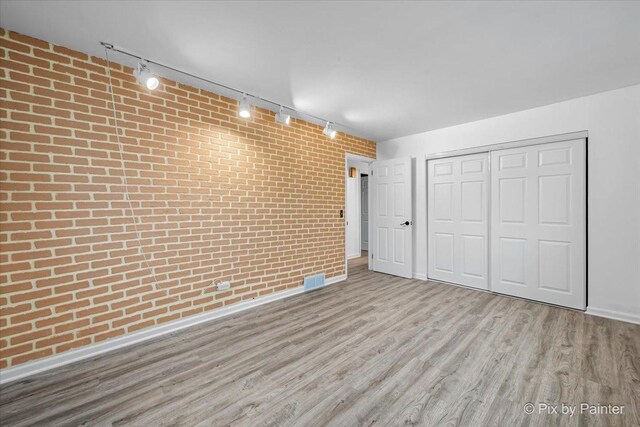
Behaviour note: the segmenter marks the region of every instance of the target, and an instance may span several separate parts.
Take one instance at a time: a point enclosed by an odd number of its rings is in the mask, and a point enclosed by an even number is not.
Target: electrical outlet
[[[224,281],[226,282],[221,282],[217,284],[217,290],[226,290],[230,288],[230,282],[228,281]]]

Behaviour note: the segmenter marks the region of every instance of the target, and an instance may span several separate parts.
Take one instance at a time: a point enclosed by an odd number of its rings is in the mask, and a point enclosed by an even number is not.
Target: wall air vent
[[[316,275],[310,276],[304,278],[304,291],[309,291],[321,288],[325,286],[325,273],[317,274]]]

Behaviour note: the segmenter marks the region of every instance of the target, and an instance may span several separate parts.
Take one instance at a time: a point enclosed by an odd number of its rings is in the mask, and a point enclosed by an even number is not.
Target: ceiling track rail
[[[278,112],[281,107],[291,112],[293,117],[318,125],[333,124],[333,128],[345,133],[359,134],[353,128],[335,121],[322,118],[316,115],[302,111],[294,107],[279,103],[249,92],[243,91],[234,87],[227,85],[196,75],[175,67],[153,60],[147,58],[107,42],[100,41],[100,45],[109,50],[153,65],[188,77],[202,82],[215,87],[219,90],[212,90],[217,93],[222,89],[237,94],[236,100],[241,100],[244,95],[252,99],[259,102],[253,104],[265,108],[273,112]]]

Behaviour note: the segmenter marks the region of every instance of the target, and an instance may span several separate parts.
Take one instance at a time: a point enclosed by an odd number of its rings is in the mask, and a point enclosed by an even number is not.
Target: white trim
[[[595,308],[591,307],[587,307],[586,314],[605,318],[627,322],[636,324],[640,325],[640,315],[612,310]]]
[[[158,337],[196,325],[207,322],[265,304],[304,293],[303,287],[297,287],[259,298],[235,304],[208,312],[191,316],[161,325],[148,328],[121,336],[45,358],[0,370],[0,384],[4,384],[22,379],[26,377],[96,356]],[[325,281],[325,286],[343,281],[347,278],[346,274],[330,278]]]
[[[347,274],[343,274],[343,275],[336,276],[332,278],[327,279],[325,282],[325,286],[333,284],[347,280]]]
[[[435,279],[427,279],[426,280],[433,282],[465,288],[471,290],[491,293],[491,294],[495,295],[543,304],[563,309],[567,309],[576,312],[581,312],[589,315],[627,322],[640,325],[640,315],[612,310],[587,307],[586,311],[579,310],[568,307],[560,306],[539,301],[530,300],[522,298],[494,292],[490,290],[487,290],[470,287],[454,283],[442,281]],[[414,273],[414,278],[418,278],[423,275]]]
[[[428,160],[474,154],[499,150],[551,143],[579,139],[586,139],[588,136],[588,131],[579,131],[569,133],[542,137],[494,144],[469,148],[425,155],[425,159]]]
[[[350,209],[357,211],[357,215],[353,216],[356,218],[355,224],[352,224],[357,235],[357,251],[349,253],[347,252],[347,259],[352,259],[362,257],[361,240],[361,186],[360,171],[359,166],[355,168],[357,172],[357,177],[350,177],[350,168],[348,160],[347,162],[345,184],[345,234],[345,244],[346,250],[349,251],[348,244],[349,242],[348,233]],[[350,182],[355,185],[356,189],[352,191],[355,194],[350,194],[349,188]]]
[[[413,272],[413,279],[421,280],[426,281],[428,280],[428,278],[426,274],[419,273]]]
[[[376,159],[348,152],[346,152],[345,155],[345,160],[349,160],[361,161],[366,163],[370,163],[376,160]],[[346,167],[346,162],[345,165]]]
[[[360,210],[361,214],[360,221],[360,247],[361,251],[369,251],[369,244],[368,240],[366,248],[362,247],[364,246],[363,242],[362,233],[363,228],[362,225],[363,221],[362,220],[362,207],[363,209],[362,200],[364,186],[362,185],[364,180],[366,179],[367,199],[367,235],[368,233],[368,224],[369,220],[368,209],[368,183],[369,175],[368,173],[364,176],[360,174]],[[366,171],[369,172],[371,171]]]

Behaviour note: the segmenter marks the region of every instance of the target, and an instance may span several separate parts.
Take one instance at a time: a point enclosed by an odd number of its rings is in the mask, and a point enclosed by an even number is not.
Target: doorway
[[[345,256],[346,260],[345,271],[348,276],[349,266],[356,266],[369,265],[368,253],[369,245],[369,179],[368,181],[370,167],[374,159],[347,153],[345,161],[345,211],[344,215],[345,227]]]
[[[369,229],[368,231],[369,223],[368,200],[369,185],[368,187],[368,174],[360,173],[360,197],[361,228],[361,236],[360,240],[361,246],[361,251],[368,252],[369,246]]]

